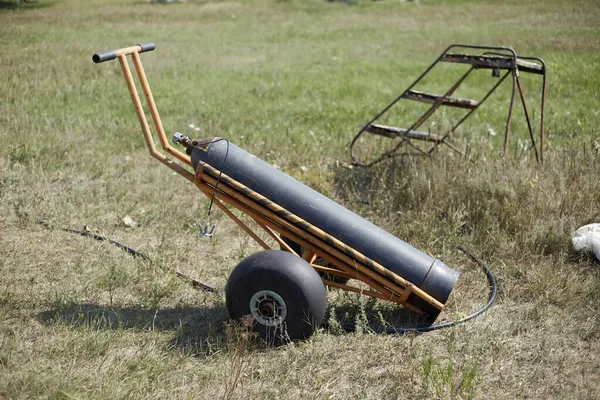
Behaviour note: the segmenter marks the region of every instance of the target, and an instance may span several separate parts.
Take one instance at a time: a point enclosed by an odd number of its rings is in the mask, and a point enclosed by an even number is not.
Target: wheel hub
[[[250,300],[250,311],[255,320],[263,325],[271,327],[281,325],[287,316],[287,307],[285,302],[281,296],[275,292],[268,290],[262,290],[255,293]]]

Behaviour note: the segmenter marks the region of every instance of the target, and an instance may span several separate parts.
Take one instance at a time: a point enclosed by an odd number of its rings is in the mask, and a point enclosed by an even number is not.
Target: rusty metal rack
[[[533,149],[537,162],[544,163],[544,118],[546,91],[546,64],[541,58],[518,56],[513,48],[457,44],[453,44],[444,50],[439,56],[410,86],[360,129],[350,144],[350,155],[354,165],[367,166],[375,164],[386,159],[410,153],[399,151],[404,144],[417,151],[409,154],[429,156],[433,154],[438,145],[444,145],[461,154],[463,153],[449,142],[453,134],[490,96],[506,79],[510,75],[512,79],[512,91],[505,130],[504,139],[503,157],[506,157],[514,105],[517,89],[522,104]],[[422,92],[414,89],[439,63],[456,63],[470,65],[469,69],[441,95]],[[408,128],[401,128],[375,123],[401,100],[410,100],[432,105]],[[521,72],[542,75],[539,143],[537,145],[523,89],[519,76]],[[498,79],[480,100],[475,100],[453,97],[454,92],[466,81],[473,71],[481,69],[492,70],[492,76]],[[359,162],[354,151],[356,143],[364,132],[399,140],[398,143],[375,159],[367,162]],[[442,135],[417,130],[428,119],[442,106],[464,109],[467,112]],[[431,143],[427,151],[413,144],[412,140]],[[465,50],[477,54],[465,54]]]

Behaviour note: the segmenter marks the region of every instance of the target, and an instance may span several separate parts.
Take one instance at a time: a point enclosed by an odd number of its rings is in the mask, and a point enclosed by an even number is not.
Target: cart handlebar
[[[153,51],[156,47],[154,43],[146,43],[144,44],[140,44],[130,47],[116,50],[112,50],[95,53],[92,57],[92,61],[95,63],[100,63],[112,60],[121,55],[128,55],[134,53],[140,53],[148,51]]]

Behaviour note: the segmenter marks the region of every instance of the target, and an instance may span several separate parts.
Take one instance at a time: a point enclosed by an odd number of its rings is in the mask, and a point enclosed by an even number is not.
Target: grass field
[[[194,1],[164,5],[135,0],[42,0],[23,4],[2,0],[0,10],[0,398],[463,398],[600,398],[600,271],[598,261],[571,251],[570,234],[577,227],[600,220],[600,8],[595,0],[356,1],[345,3],[312,0]],[[222,136],[271,163],[422,250],[439,257],[462,274],[440,321],[456,320],[478,308],[487,298],[484,274],[455,250],[465,245],[491,265],[499,280],[499,298],[484,316],[455,328],[420,335],[386,336],[369,330],[380,323],[403,324],[408,316],[399,307],[334,290],[328,291],[330,329],[321,329],[309,340],[275,348],[251,341],[242,327],[229,322],[223,295],[200,292],[174,276],[176,270],[222,289],[233,266],[260,248],[219,211],[212,214],[218,228],[212,240],[198,239],[195,224],[205,217],[208,201],[192,186],[149,157],[117,62],[95,65],[89,59],[94,52],[155,41],[158,49],[142,57],[168,134],[178,130],[199,137]],[[366,169],[346,169],[348,143],[361,124],[407,87],[447,45],[457,42],[512,46],[520,53],[545,58],[549,70],[546,163],[541,167],[524,147],[528,137],[523,114],[517,107],[507,161],[500,158],[510,87],[504,85],[456,134],[455,144],[468,152],[463,158],[442,149],[435,159],[405,158]],[[40,219],[62,228],[88,228],[147,253],[154,262],[135,259],[110,244],[39,226]],[[538,79],[522,76],[537,124]],[[485,73],[464,90],[470,96],[492,79]],[[334,322],[359,322],[357,333],[341,333]],[[429,129],[450,124],[455,115],[441,112]],[[393,116],[401,127],[412,111],[401,108]],[[444,70],[428,84],[447,82],[453,72]],[[138,225],[129,228],[121,220],[128,214]]]

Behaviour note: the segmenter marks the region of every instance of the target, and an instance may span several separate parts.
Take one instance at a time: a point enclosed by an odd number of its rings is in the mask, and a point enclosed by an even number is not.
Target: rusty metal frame
[[[305,259],[317,270],[362,282],[371,288],[368,289],[323,279],[325,285],[397,303],[413,311],[421,313],[420,309],[406,302],[409,296],[413,295],[421,299],[438,311],[443,310],[443,304],[413,284],[313,225],[296,216],[263,196],[238,182],[210,165],[200,162],[194,174],[189,169],[192,164],[189,156],[171,147],[168,141],[138,53],[143,51],[140,45],[114,51],[123,73],[149,153],[156,159],[189,181],[194,183],[199,190],[209,198],[214,197],[214,203],[229,217],[264,249],[272,248],[243,221],[232,213],[225,203],[243,212],[270,236],[274,239],[281,249],[295,253],[281,237],[290,239],[305,249],[303,254],[297,254]],[[162,150],[170,156],[165,155],[158,150],[153,137],[126,56],[131,56]],[[320,257],[333,268],[315,264],[316,257]]]
[[[363,166],[371,166],[386,159],[409,154],[431,156],[437,149],[438,145],[443,144],[462,155],[462,152],[446,141],[490,96],[508,76],[512,74],[512,91],[505,130],[503,153],[503,158],[506,158],[515,98],[518,89],[519,94],[525,115],[530,136],[536,159],[539,163],[543,164],[544,128],[544,118],[546,95],[546,63],[539,57],[520,56],[510,47],[503,47],[457,44],[452,44],[443,51],[437,58],[409,87],[364,125],[354,137],[350,144],[350,156],[354,165]],[[496,70],[507,69],[507,71],[473,108],[472,108],[440,138],[435,140],[424,138],[435,143],[428,151],[424,151],[411,143],[411,139],[419,139],[410,134],[418,128],[444,103],[475,69],[491,67],[484,67],[475,63],[441,96],[437,100],[432,102],[428,110],[407,129],[403,131],[399,141],[392,149],[385,152],[373,161],[366,163],[359,162],[354,153],[354,146],[364,132],[368,132],[372,125],[402,99],[415,99],[414,96],[409,96],[413,88],[440,62],[458,62],[448,60],[449,56],[459,56],[448,52],[457,48],[483,51],[480,57],[487,57],[492,56],[491,61],[501,65]],[[519,77],[519,65],[524,72],[531,72],[543,75],[541,92],[540,135],[539,152],[535,140],[522,86]],[[405,144],[410,146],[418,151],[418,153],[397,152]],[[528,65],[527,60],[539,62],[541,67],[534,64]]]

